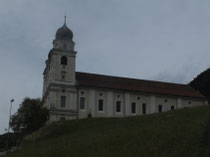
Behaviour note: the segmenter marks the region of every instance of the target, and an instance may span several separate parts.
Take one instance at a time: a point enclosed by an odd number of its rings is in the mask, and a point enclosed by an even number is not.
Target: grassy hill
[[[207,107],[200,107],[170,111],[165,113],[125,118],[95,118],[90,119],[66,121],[54,123],[25,138],[25,145],[22,149],[7,155],[7,157],[87,157],[133,157],[137,156],[144,157],[157,157],[161,156],[180,157],[210,157],[210,107],[206,106]]]

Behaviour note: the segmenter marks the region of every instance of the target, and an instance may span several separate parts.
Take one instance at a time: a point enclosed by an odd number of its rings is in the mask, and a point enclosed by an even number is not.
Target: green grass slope
[[[119,157],[133,157],[137,156],[142,157],[157,157],[161,156],[180,157],[210,157],[210,107],[206,106],[207,107],[200,107],[171,111],[164,113],[149,115],[135,117],[121,118],[96,118],[79,120],[65,121],[52,124],[43,128],[32,135],[25,138],[25,145],[22,149],[7,155],[7,157]]]

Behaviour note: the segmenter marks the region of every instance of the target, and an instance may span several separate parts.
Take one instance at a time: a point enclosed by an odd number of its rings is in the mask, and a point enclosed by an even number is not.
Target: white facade
[[[49,53],[48,59],[46,62],[46,67],[44,71],[43,99],[42,101],[44,105],[49,109],[50,113],[50,121],[56,121],[64,119],[68,119],[87,118],[88,116],[97,117],[121,117],[141,115],[167,111],[180,108],[189,107],[207,104],[207,100],[203,98],[195,97],[180,96],[176,96],[168,94],[164,94],[137,92],[126,90],[120,90],[108,88],[99,88],[92,86],[84,86],[80,85],[76,79],[75,65],[76,63],[76,51],[74,51],[74,43],[72,39],[73,35],[71,31],[67,28],[65,23],[64,26],[59,29],[56,34],[56,38],[53,42],[53,49]]]
[[[129,92],[120,91],[109,89],[105,89],[83,88],[79,88],[79,104],[78,102],[79,108],[79,118],[87,118],[89,113],[94,117],[121,117],[141,115],[169,111],[175,109],[203,105],[207,105],[207,101],[204,99],[195,98],[187,97],[179,97],[166,95],[141,93]],[[99,111],[99,100],[102,99],[104,103],[103,104],[103,111]],[[84,109],[81,109],[81,105],[80,101],[83,96],[85,99],[85,105]],[[117,111],[117,102],[120,102],[120,111]],[[133,109],[132,113],[132,105],[134,105]],[[145,104],[145,109],[142,108]]]

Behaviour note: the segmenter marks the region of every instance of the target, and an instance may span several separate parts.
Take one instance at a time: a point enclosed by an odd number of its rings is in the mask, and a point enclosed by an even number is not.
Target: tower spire
[[[66,11],[65,14],[64,19],[64,23],[66,26]]]

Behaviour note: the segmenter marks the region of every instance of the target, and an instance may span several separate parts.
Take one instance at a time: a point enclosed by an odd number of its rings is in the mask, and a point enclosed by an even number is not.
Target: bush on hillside
[[[35,99],[25,98],[21,104],[21,106],[16,113],[12,116],[10,124],[15,133],[24,133],[22,134],[28,133],[32,133],[32,132],[37,130],[45,124],[48,119],[49,115],[49,111],[45,108],[42,106],[41,101],[40,99]]]

